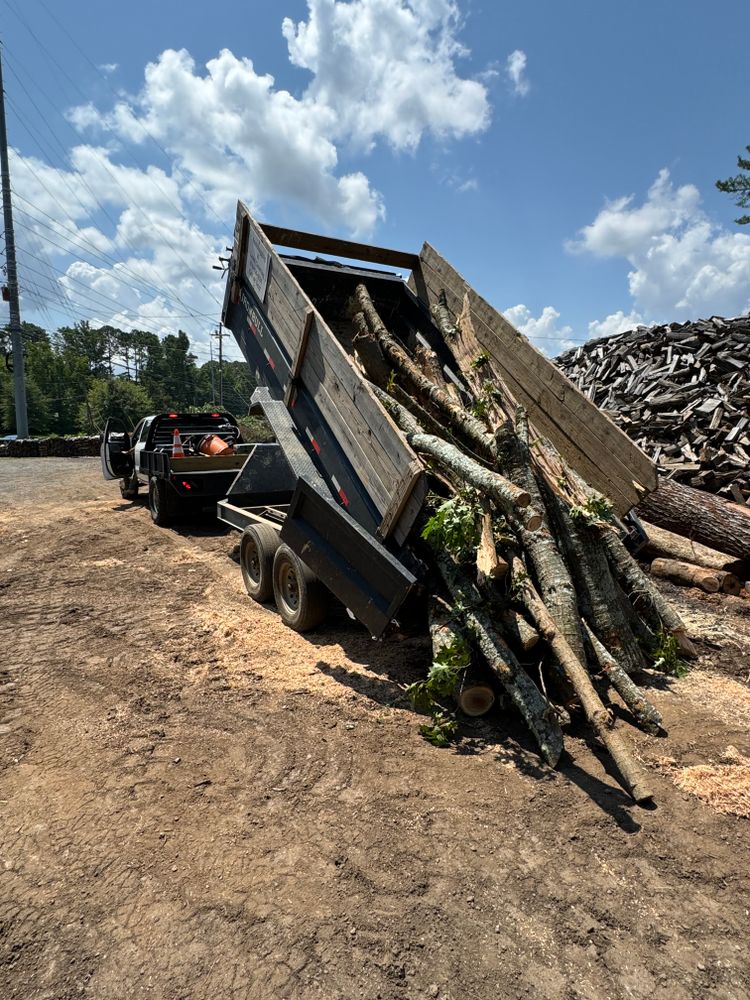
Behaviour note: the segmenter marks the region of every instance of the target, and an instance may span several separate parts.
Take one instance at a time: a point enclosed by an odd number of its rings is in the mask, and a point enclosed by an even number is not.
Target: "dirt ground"
[[[245,596],[234,555],[238,538],[207,524],[170,530],[153,527],[145,506],[126,504],[91,459],[0,460],[0,998],[182,998],[446,1000],[650,998],[654,1000],[736,1000],[750,996],[750,821],[718,813],[675,787],[669,768],[717,760],[729,744],[750,755],[750,644],[746,601],[696,602],[687,610],[704,635],[704,658],[689,677],[652,688],[670,737],[655,739],[623,724],[624,736],[651,771],[658,804],[652,811],[633,806],[582,729],[565,735],[568,754],[554,774],[542,768],[522,729],[508,714],[467,725],[457,750],[437,750],[421,740],[400,686],[419,677],[429,658],[423,638],[375,644],[353,624],[342,620],[310,638],[299,637]]]

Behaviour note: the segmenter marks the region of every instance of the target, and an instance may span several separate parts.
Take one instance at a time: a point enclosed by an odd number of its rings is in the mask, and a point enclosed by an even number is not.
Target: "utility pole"
[[[211,391],[212,399],[212,405],[215,409],[216,405],[215,382],[215,376],[213,364],[213,333],[209,342],[210,356]]]
[[[223,387],[223,338],[227,335],[223,330],[222,324],[220,322],[216,332],[212,334],[212,337],[218,340],[219,366],[219,406],[222,410],[224,406]]]
[[[0,46],[0,166],[4,219],[9,310],[9,327],[12,349],[16,424],[16,433],[21,438],[28,437],[28,425],[23,350],[21,327],[12,207],[5,109],[5,96],[2,73],[2,46]]]

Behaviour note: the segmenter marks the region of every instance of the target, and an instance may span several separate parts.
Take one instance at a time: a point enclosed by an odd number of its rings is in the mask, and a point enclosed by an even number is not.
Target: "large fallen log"
[[[647,558],[652,559],[660,557],[679,560],[709,569],[722,570],[733,574],[744,580],[750,576],[750,562],[746,563],[739,559],[734,559],[722,552],[704,545],[690,538],[686,538],[658,526],[642,521],[643,526],[648,536],[648,542],[639,549],[637,554],[639,559]]]
[[[736,596],[742,588],[742,582],[734,575],[722,570],[713,570],[677,560],[662,558],[652,560],[651,567],[651,574],[687,586],[697,587],[708,593],[716,593],[720,591]]]
[[[750,508],[725,500],[712,494],[689,487],[669,479],[662,479],[656,491],[640,503],[637,511],[651,523],[715,549],[744,560],[750,559]]]

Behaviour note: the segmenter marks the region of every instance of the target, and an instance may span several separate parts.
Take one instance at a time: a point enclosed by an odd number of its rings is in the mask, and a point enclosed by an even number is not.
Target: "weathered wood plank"
[[[357,260],[412,270],[419,262],[416,254],[380,247],[362,244],[356,242],[280,227],[261,222],[260,227],[272,244],[312,252],[343,256],[347,259]]]
[[[251,233],[267,247],[271,256],[268,281],[264,304],[267,315],[292,363],[301,356],[299,380],[313,397],[383,517],[380,533],[384,538],[399,524],[404,522],[409,495],[418,482],[413,470],[419,461],[401,433],[369,388],[359,371],[291,272],[278,255],[260,226],[247,213],[248,237]],[[301,350],[306,329],[306,346]]]
[[[468,294],[472,319],[480,345],[491,357],[508,383],[508,388],[527,409],[532,422],[551,440],[573,467],[578,469],[591,485],[612,499],[619,513],[625,513],[657,485],[655,466],[637,446],[584,396],[499,313],[477,293],[433,247],[426,243],[420,254],[420,265],[412,276],[411,286],[430,306],[436,301],[441,289],[445,290],[451,310],[460,315],[464,295]]]

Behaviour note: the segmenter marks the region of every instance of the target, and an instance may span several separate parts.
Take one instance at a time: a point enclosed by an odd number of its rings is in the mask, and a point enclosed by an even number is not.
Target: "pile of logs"
[[[36,438],[18,439],[0,442],[0,457],[18,458],[35,457],[91,457],[99,454],[100,442],[99,436],[61,437],[57,435],[43,438]]]
[[[750,496],[750,316],[732,319],[712,318],[695,322],[637,329],[605,339],[595,340],[560,356],[556,361],[563,371],[590,399],[603,409],[676,481],[723,496],[743,505]]]
[[[434,573],[431,624],[434,662],[426,681],[413,687],[429,702],[430,684],[443,695],[453,685],[455,698],[472,713],[491,703],[493,680],[524,718],[545,760],[554,767],[563,752],[562,726],[580,711],[612,756],[628,790],[639,803],[653,797],[647,779],[629,751],[614,718],[611,703],[621,700],[634,724],[653,734],[662,731],[660,715],[636,680],[650,668],[673,670],[681,657],[696,656],[683,622],[624,546],[609,504],[569,468],[550,442],[537,434],[477,341],[468,307],[457,317],[448,311],[444,296],[432,312],[431,344],[450,352],[465,386],[446,383],[436,353],[423,345],[412,351],[385,325],[365,285],[360,284],[350,304],[354,355],[382,402],[430,472],[431,495],[422,514],[420,552]],[[433,716],[432,736],[448,719],[442,702]]]

